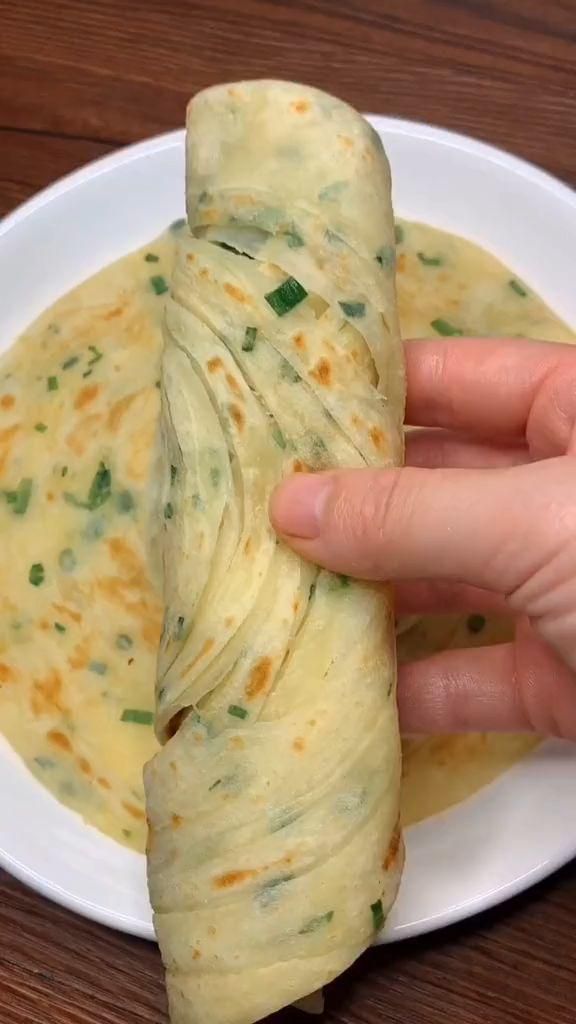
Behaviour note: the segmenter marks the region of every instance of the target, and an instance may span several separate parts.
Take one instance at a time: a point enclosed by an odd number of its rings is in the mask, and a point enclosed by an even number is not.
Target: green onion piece
[[[155,383],[155,387],[158,389],[162,388],[161,387],[161,381],[159,380],[158,379]]]
[[[211,201],[211,196],[209,192],[204,190],[198,195],[198,205],[202,205],[210,201]]]
[[[68,472],[68,465],[67,467],[66,465],[62,467],[61,472],[61,477],[64,478],[67,476]]]
[[[198,493],[194,493],[191,497],[191,501],[193,508],[201,511],[205,511],[205,504],[202,498]]]
[[[167,502],[164,507],[164,519],[172,519],[174,514],[174,508],[172,502]]]
[[[177,472],[177,468],[175,465],[171,465],[170,470],[170,479],[171,485],[175,485],[174,484],[176,480],[178,471]]]
[[[92,358],[88,360],[88,365],[91,366],[98,362],[103,358],[103,354],[97,347],[93,345],[89,345],[88,348],[92,354]]]
[[[119,634],[116,638],[116,647],[122,650],[126,650],[130,649],[133,645],[132,639],[129,635],[125,634]]]
[[[56,763],[53,759],[46,757],[42,756],[34,757],[34,761],[41,769],[50,769],[54,767]]]
[[[79,356],[71,356],[62,363],[61,366],[63,370],[67,370],[75,365],[79,362]]]
[[[28,578],[30,583],[34,586],[40,586],[44,582],[45,576],[45,571],[42,563],[35,563],[30,567]]]
[[[405,233],[404,229],[402,225],[396,222],[395,227],[395,240],[396,244],[402,244],[405,239]]]
[[[222,781],[221,779],[217,779],[214,783],[210,785],[208,791],[210,792],[217,788],[217,787],[221,785]]]
[[[248,713],[247,709],[243,707],[238,705],[233,704],[228,707],[228,714],[232,716],[243,720],[248,717]]]
[[[350,318],[362,318],[365,314],[365,303],[353,301],[339,301],[339,305],[345,315]]]
[[[132,833],[130,829],[123,828],[122,830],[122,834],[126,839],[130,839],[132,837]]]
[[[93,369],[89,369],[84,372],[83,372],[82,376],[83,378],[87,378],[92,375],[93,371]]]
[[[7,503],[12,507],[12,513],[21,515],[25,513],[28,507],[32,489],[32,480],[29,478],[23,478],[19,483],[16,490],[4,492]]]
[[[54,628],[55,628],[57,632],[62,633],[66,632],[66,626],[58,622],[54,622]]]
[[[370,906],[372,917],[374,931],[379,932],[383,926],[385,918],[381,898]]]
[[[67,503],[76,507],[86,509],[92,511],[102,506],[111,497],[111,473],[104,462],[100,462],[99,467],[94,477],[90,487],[86,501],[82,501],[72,494],[68,492],[64,492],[64,498]]]
[[[289,361],[282,357],[282,360],[280,370],[280,378],[288,381],[292,383],[298,383],[302,379],[300,375],[294,368]]]
[[[154,713],[150,711],[138,709],[127,708],[122,711],[121,720],[122,722],[126,722],[143,725],[152,725],[154,720]]]
[[[332,183],[326,187],[322,188],[318,194],[318,198],[322,201],[332,201],[338,198],[346,188],[348,183],[345,181],[340,180]]]
[[[43,433],[48,429],[46,424],[45,424],[41,422],[37,422],[34,427],[35,431],[42,433]]]
[[[528,293],[526,289],[515,279],[511,279],[508,283],[510,288],[520,297],[527,297]]]
[[[175,640],[181,639],[183,633],[185,620],[184,616],[179,616],[177,620],[177,624],[175,634]]]
[[[279,447],[284,450],[287,446],[286,441],[280,429],[277,425],[274,425],[272,432],[272,436],[274,440]]]
[[[244,341],[242,345],[242,350],[248,352],[253,351],[256,341],[257,331],[256,327],[248,326],[250,327],[246,327]]]
[[[298,232],[294,229],[286,232],[284,236],[286,240],[287,244],[290,248],[299,248],[304,246],[305,244],[304,240]]]
[[[463,332],[460,328],[456,327],[446,320],[441,317],[431,321],[431,326],[440,336],[462,336]]]
[[[332,574],[330,579],[329,586],[329,590],[338,590],[349,587],[351,582],[349,577],[343,574]]]
[[[169,287],[165,279],[162,275],[154,275],[150,277],[150,284],[152,288],[156,295],[161,295],[168,291]]]
[[[59,386],[58,378],[55,376],[49,376],[47,379],[47,390],[50,392],[58,390]]]
[[[186,224],[186,218],[178,218],[170,224],[169,229],[171,232],[175,233],[182,229]]]
[[[107,672],[107,667],[106,663],[96,660],[94,660],[89,663],[88,667],[89,671],[99,675],[105,675]]]
[[[267,302],[278,316],[284,316],[293,309],[307,297],[308,293],[296,279],[289,277],[278,287],[264,296]]]
[[[252,260],[255,258],[248,253],[240,250],[225,242],[221,241],[216,241],[212,243],[223,249],[233,253],[234,254]]]
[[[471,614],[467,620],[467,627],[470,632],[474,634],[480,633],[486,625],[486,620],[484,616],[477,614]]]
[[[154,263],[159,262],[159,256],[151,252],[147,252],[144,257],[144,260],[149,263]]]
[[[213,466],[210,470],[210,479],[212,484],[214,488],[217,488],[220,482],[221,476],[221,469],[217,466]]]
[[[442,257],[438,256],[433,256],[429,257],[424,253],[418,250],[417,256],[421,263],[426,266],[435,266],[435,267],[443,265],[444,261]]]
[[[305,935],[316,931],[321,927],[330,923],[334,916],[334,911],[331,910],[323,914],[319,915],[312,918],[300,929],[298,934]]]
[[[395,264],[395,250],[393,246],[390,245],[384,246],[377,252],[375,259],[383,269],[392,269]]]
[[[316,582],[312,582],[309,589],[309,599],[310,599],[314,596],[316,589],[317,585]]]
[[[75,569],[77,564],[75,555],[71,548],[66,548],[61,551],[58,558],[59,567],[65,572],[71,572]]]
[[[129,490],[125,490],[118,493],[115,500],[119,512],[123,514],[131,512],[135,506],[135,502],[132,494]]]

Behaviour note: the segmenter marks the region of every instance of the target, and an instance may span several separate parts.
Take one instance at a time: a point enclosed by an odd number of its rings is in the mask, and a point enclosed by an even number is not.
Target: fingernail
[[[282,482],[271,497],[270,512],[272,523],[279,532],[289,536],[305,539],[314,539],[320,535],[323,511],[332,485],[331,475],[326,473],[310,474],[298,474]]]

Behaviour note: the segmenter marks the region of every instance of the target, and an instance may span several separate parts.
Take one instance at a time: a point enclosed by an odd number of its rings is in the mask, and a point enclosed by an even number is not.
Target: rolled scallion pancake
[[[314,568],[277,541],[266,511],[271,491],[284,475],[336,467],[393,466],[401,463],[404,378],[394,293],[394,233],[387,162],[378,136],[351,107],[315,89],[284,82],[246,82],[202,92],[189,105],[187,128],[187,203],[189,231],[182,234],[166,314],[162,383],[163,546],[166,610],[157,693],[157,732],[163,747],[145,770],[149,823],[148,874],[157,934],[165,965],[171,1016],[175,1024],[248,1024],[319,989],[350,965],[381,930],[398,888],[403,856],[399,825],[400,753],[395,696],[394,617],[390,593]]]

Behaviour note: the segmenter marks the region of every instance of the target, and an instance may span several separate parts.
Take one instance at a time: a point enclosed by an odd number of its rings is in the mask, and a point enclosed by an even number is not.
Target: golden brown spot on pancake
[[[338,134],[338,139],[343,148],[350,150],[354,147],[354,142],[350,137],[343,135]]]
[[[114,307],[109,311],[103,315],[102,319],[106,321],[117,318],[122,315],[126,308],[126,304]]]
[[[360,352],[356,349],[351,350],[351,355],[353,360],[356,364],[360,364],[361,362],[361,357]]]
[[[242,392],[240,386],[235,378],[230,373],[226,373],[226,380],[230,388],[238,397],[242,398]]]
[[[385,853],[382,865],[385,872],[387,872],[393,867],[397,860],[401,844],[401,833],[399,824],[397,822],[388,847]]]
[[[82,623],[82,617],[81,613],[75,611],[62,604],[53,601],[52,607],[62,615],[79,624]]]
[[[72,669],[81,669],[86,668],[91,659],[89,642],[85,640],[75,645],[72,655],[68,659],[68,663]]]
[[[4,394],[0,400],[0,405],[2,408],[7,410],[13,407],[15,403],[15,397],[9,394]]]
[[[295,460],[293,464],[293,472],[298,473],[305,473],[313,471],[311,466],[304,462],[300,460]]]
[[[196,948],[194,948],[192,954],[192,960],[196,960],[200,959],[202,955],[200,951]]]
[[[20,431],[21,427],[17,424],[13,425],[13,426],[0,430],[0,446],[2,446],[2,450],[0,452],[0,473],[4,470],[10,451],[11,442]]]
[[[32,709],[35,715],[52,715],[55,709],[63,714],[67,710],[63,704],[61,698],[63,681],[60,673],[56,670],[52,668],[45,677],[33,680],[31,703]]]
[[[398,256],[396,266],[398,273],[404,273],[406,269],[406,254],[403,253]]]
[[[50,625],[46,619],[40,620],[39,627],[39,628],[44,631],[48,631],[50,629]]]
[[[106,790],[110,790],[111,786],[107,779],[106,779],[102,777],[98,777],[96,781],[98,785],[102,788]]]
[[[140,809],[132,804],[122,800],[122,807],[133,817],[137,820],[144,820],[145,816],[144,812]]]
[[[310,375],[315,378],[318,382],[324,386],[329,386],[331,379],[331,366],[329,360],[324,357],[322,357],[318,362],[314,368],[310,371]]]
[[[189,252],[186,256],[186,262],[191,263],[195,262],[196,256],[195,258],[195,254]]]
[[[216,372],[223,368],[223,363],[221,357],[214,357],[209,359],[207,363],[207,368],[210,373]]]
[[[55,496],[53,492],[52,491],[48,491],[46,495],[46,497],[47,501],[51,503],[55,500]]]
[[[385,442],[385,438],[383,432],[380,428],[376,427],[372,427],[369,432],[370,438],[375,447],[378,451],[382,451],[386,446]]]
[[[143,627],[141,633],[143,639],[150,648],[155,651],[158,646],[160,640],[162,629],[159,619],[157,622],[149,621]]]
[[[227,616],[224,621],[224,624],[226,628],[231,628],[233,625],[235,620],[233,616]]]
[[[225,281],[224,286],[224,291],[233,299],[241,304],[247,304],[249,301],[248,297],[244,291],[235,285]]]
[[[234,887],[257,876],[260,871],[253,869],[245,869],[243,870],[231,871],[218,876],[214,880],[213,884],[215,888],[225,889]]]
[[[141,392],[136,392],[127,395],[115,402],[110,408],[107,419],[107,426],[112,432],[116,432],[124,416],[132,404],[139,396]]]
[[[136,552],[131,547],[126,540],[120,537],[113,537],[106,542],[112,559],[114,561],[125,576],[139,576],[145,574],[145,565]]]
[[[296,598],[293,602],[293,611],[294,615],[297,615],[300,608],[300,600]]]
[[[232,737],[229,743],[229,748],[237,750],[241,750],[245,749],[245,744],[244,740],[240,737]]]
[[[47,738],[51,743],[64,751],[68,752],[72,750],[72,745],[68,737],[62,732],[53,729],[48,732]]]
[[[252,537],[249,536],[246,541],[244,545],[244,553],[248,556],[251,550],[253,544]]]
[[[90,764],[86,758],[80,757],[78,760],[78,764],[81,770],[85,775],[90,776],[92,775],[92,769]]]
[[[209,271],[206,267],[204,267],[200,269],[199,274],[199,278],[203,280],[208,280],[210,276]]]
[[[207,638],[204,642],[199,652],[193,660],[184,670],[184,675],[195,666],[201,659],[207,655],[214,645],[214,638]]]
[[[364,425],[364,421],[356,414],[351,415],[351,424],[357,429],[361,429]]]
[[[182,824],[184,819],[180,815],[176,814],[172,814],[171,819],[173,828],[178,830]]]
[[[303,352],[306,348],[306,340],[305,336],[303,332],[298,332],[293,339],[295,347]]]
[[[230,415],[240,433],[244,429],[245,421],[244,413],[242,411],[237,405],[231,404],[229,407]]]
[[[16,682],[17,676],[15,670],[6,664],[0,661],[0,684],[11,682]]]
[[[78,410],[84,409],[87,406],[97,397],[101,390],[99,385],[94,384],[89,386],[83,387],[78,394],[74,403],[74,408]]]
[[[293,111],[298,114],[302,114],[307,113],[311,108],[311,104],[309,100],[301,99],[296,101],[291,102],[290,106]]]
[[[245,692],[248,699],[252,699],[260,694],[267,689],[271,678],[272,670],[272,660],[269,656],[265,656],[258,661],[251,670],[248,683],[245,689]]]
[[[296,737],[292,744],[294,750],[299,753],[305,751],[306,744],[304,738],[300,737]]]
[[[84,455],[88,446],[98,434],[98,429],[102,423],[104,418],[102,414],[98,413],[94,413],[85,417],[78,422],[70,433],[66,436],[66,444],[76,455],[80,456]]]

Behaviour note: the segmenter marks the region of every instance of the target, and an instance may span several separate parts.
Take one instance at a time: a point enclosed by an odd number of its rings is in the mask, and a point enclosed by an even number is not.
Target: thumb
[[[288,544],[305,557],[329,569],[366,579],[405,579],[430,578],[455,580],[510,595],[569,539],[563,536],[574,527],[565,511],[576,498],[572,472],[567,474],[563,459],[551,459],[543,462],[497,470],[430,469],[350,470],[298,475],[286,479],[273,494],[270,509],[272,523]]]

